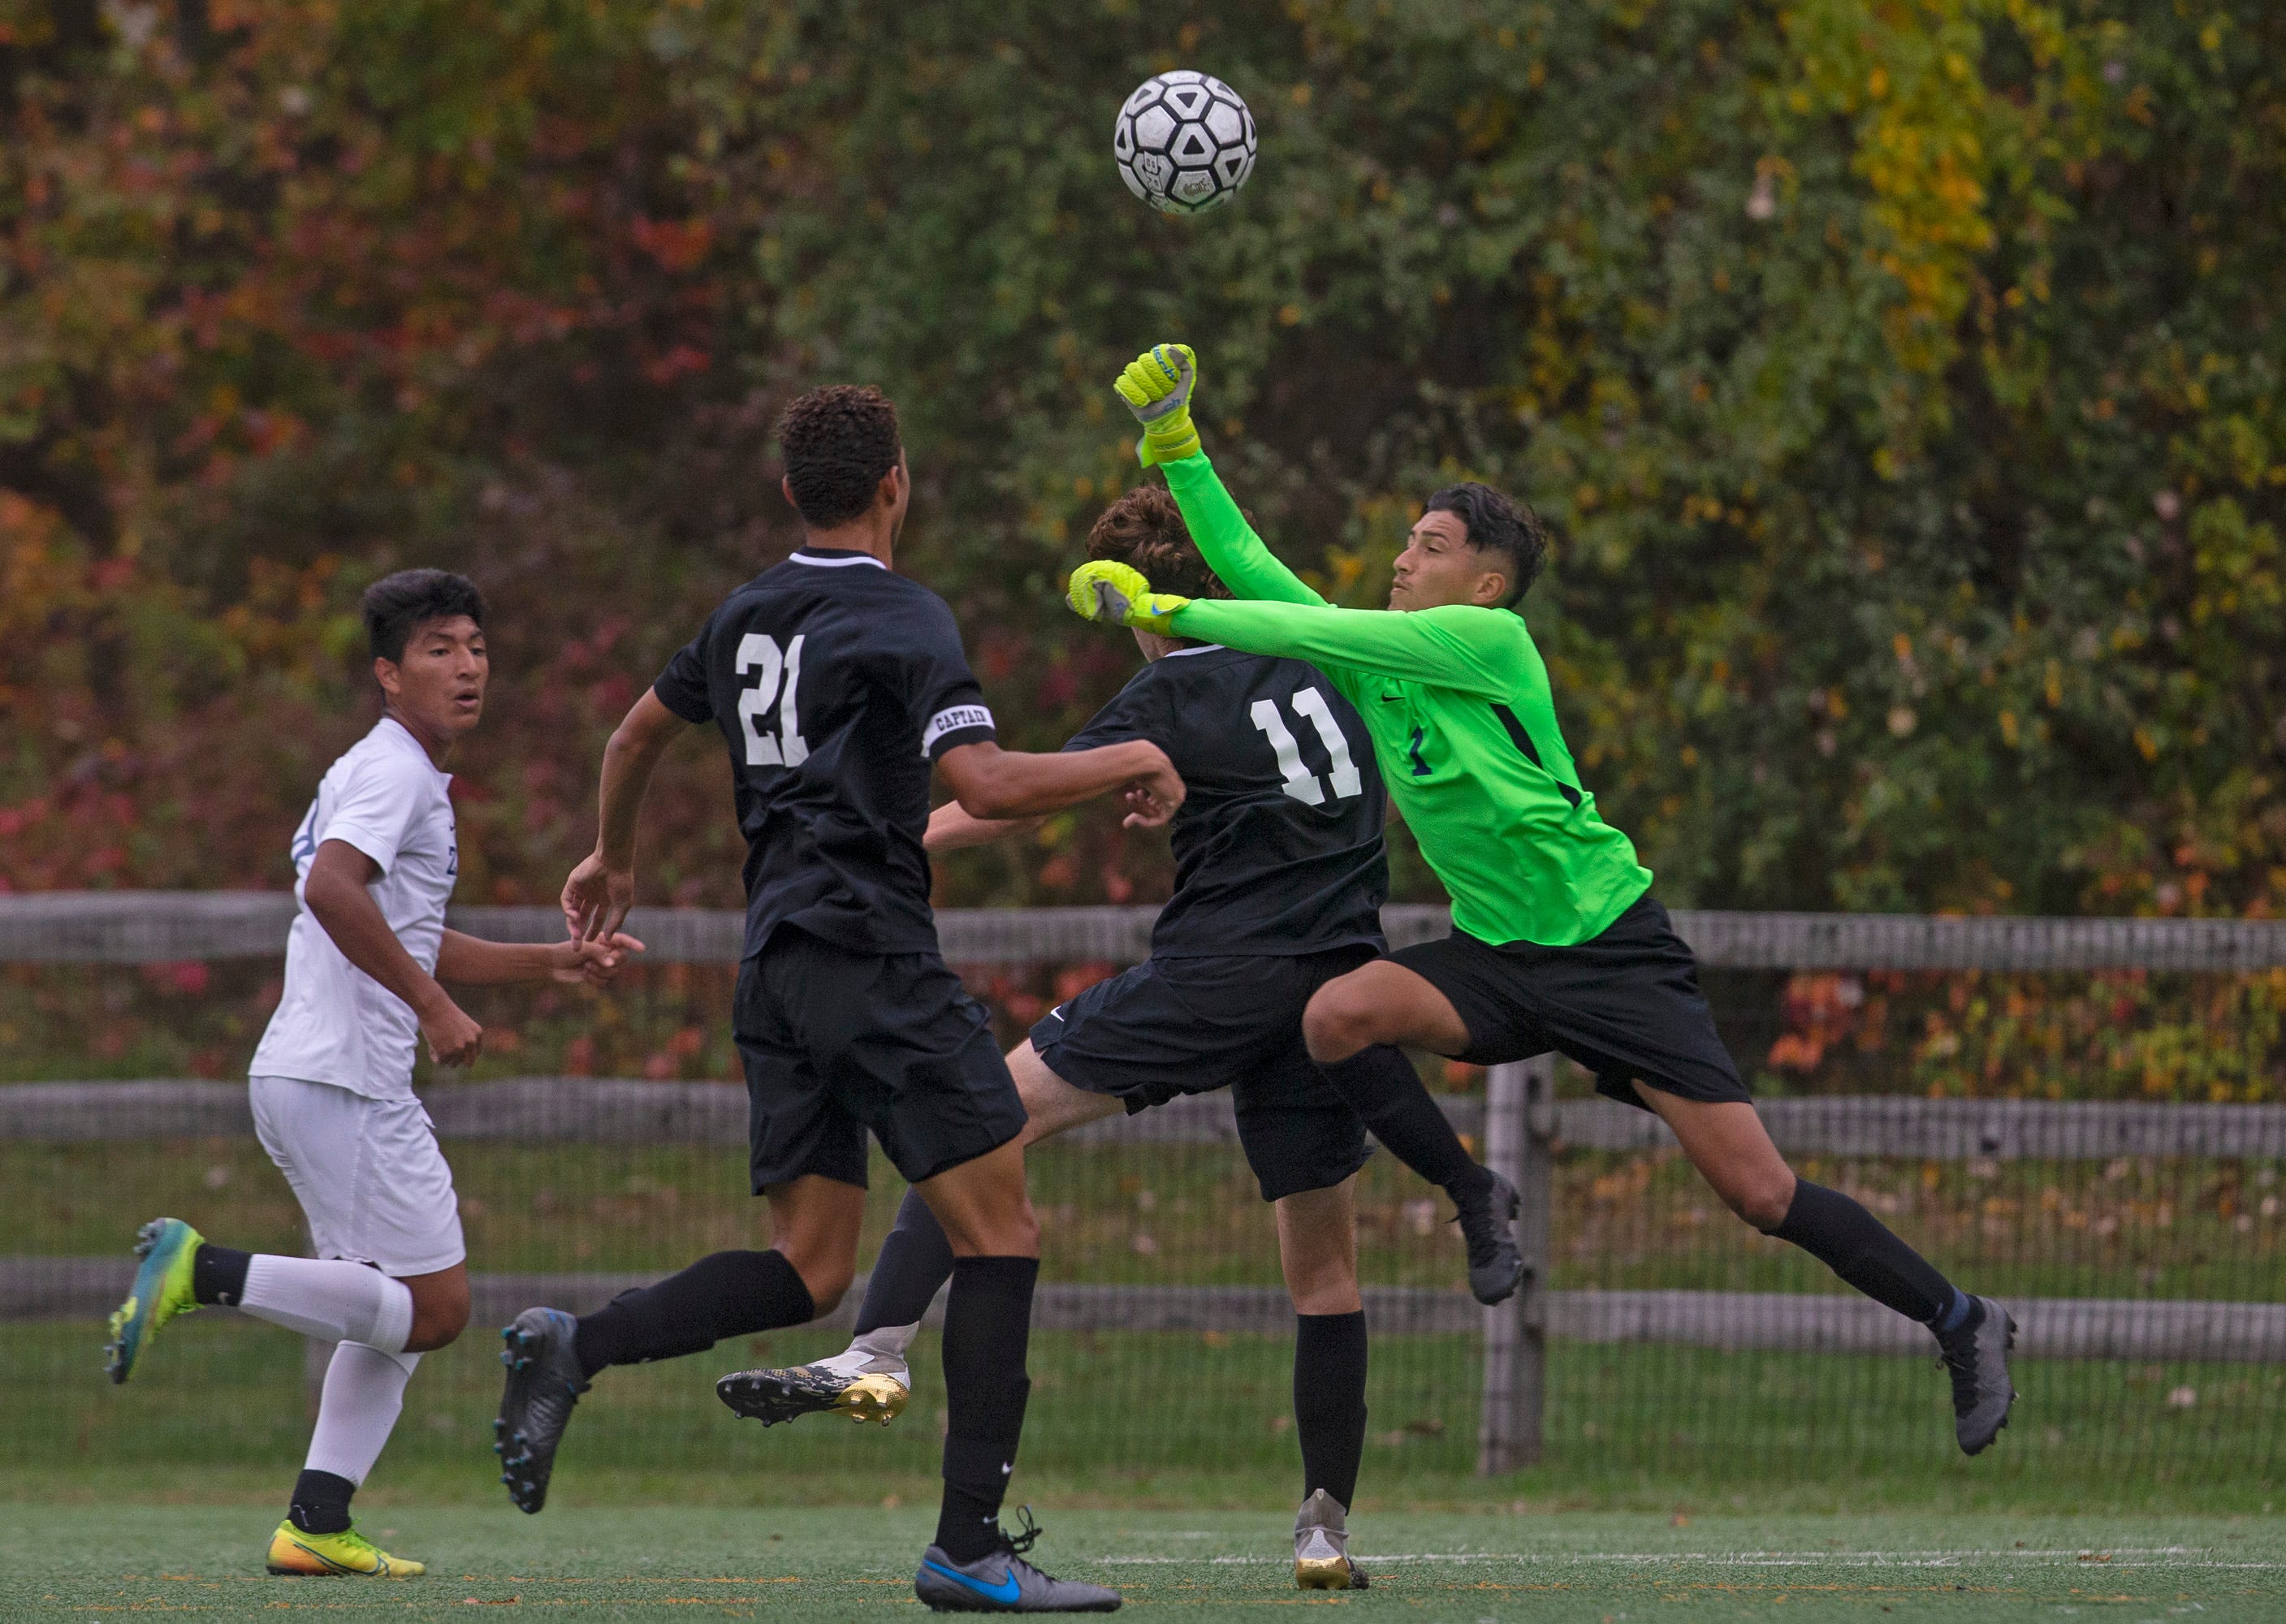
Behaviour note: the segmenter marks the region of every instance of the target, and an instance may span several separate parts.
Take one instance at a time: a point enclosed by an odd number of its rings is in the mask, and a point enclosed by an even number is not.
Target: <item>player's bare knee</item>
[[[1719,1195],[1736,1215],[1762,1233],[1770,1234],[1782,1226],[1792,1203],[1794,1179],[1789,1171],[1781,1177],[1764,1175],[1728,1179],[1715,1185]]]
[[[433,1284],[414,1292],[414,1316],[404,1350],[409,1352],[428,1352],[451,1344],[464,1332],[471,1316],[470,1297],[464,1278],[452,1286]]]
[[[1304,1038],[1312,1059],[1323,1065],[1345,1060],[1377,1041],[1376,1015],[1369,1001],[1355,989],[1344,986],[1344,978],[1338,978],[1320,989],[1305,1006],[1303,1020]]]

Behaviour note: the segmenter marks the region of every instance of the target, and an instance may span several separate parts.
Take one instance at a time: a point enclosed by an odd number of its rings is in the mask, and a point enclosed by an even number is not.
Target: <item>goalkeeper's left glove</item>
[[[1153,592],[1146,577],[1130,564],[1112,560],[1096,560],[1080,566],[1070,577],[1066,600],[1084,619],[1115,623],[1167,636],[1176,636],[1171,618],[1193,601],[1176,595]]]
[[[1114,387],[1145,430],[1137,447],[1138,461],[1144,466],[1182,460],[1201,451],[1201,441],[1190,417],[1190,402],[1196,378],[1195,353],[1186,344],[1159,344],[1125,367]]]

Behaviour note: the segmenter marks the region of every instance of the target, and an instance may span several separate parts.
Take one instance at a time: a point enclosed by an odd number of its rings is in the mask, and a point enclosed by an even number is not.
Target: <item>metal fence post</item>
[[[1477,1472],[1485,1477],[1537,1462],[1541,1452],[1545,1374],[1546,1291],[1552,1201],[1553,1056],[1542,1055],[1528,1061],[1492,1067],[1487,1076],[1485,1160],[1515,1184],[1522,1198],[1517,1238],[1525,1265],[1524,1283],[1509,1301],[1485,1310],[1483,1392]]]

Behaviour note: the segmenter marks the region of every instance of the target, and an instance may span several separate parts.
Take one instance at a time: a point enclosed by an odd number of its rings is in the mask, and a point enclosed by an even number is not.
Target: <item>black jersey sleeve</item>
[[[1168,749],[1171,719],[1165,700],[1165,685],[1151,681],[1147,666],[1060,747],[1065,752],[1074,752],[1142,739]]]
[[[933,762],[952,747],[996,738],[996,727],[979,685],[968,666],[957,627],[949,607],[932,595],[918,621],[903,664],[910,714],[920,735],[922,753]]]
[[[673,656],[652,686],[654,693],[669,711],[690,724],[700,725],[713,721],[714,712],[709,690],[705,652],[713,627],[713,617],[695,639]]]

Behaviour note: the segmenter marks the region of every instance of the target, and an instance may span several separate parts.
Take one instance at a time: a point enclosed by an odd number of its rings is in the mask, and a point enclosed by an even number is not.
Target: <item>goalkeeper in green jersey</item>
[[[1161,344],[1124,369],[1116,387],[1146,430],[1138,454],[1160,465],[1201,552],[1239,601],[1193,601],[1156,593],[1131,566],[1106,561],[1083,566],[1071,579],[1071,605],[1085,617],[1313,663],[1364,717],[1393,801],[1452,898],[1453,934],[1376,959],[1321,985],[1305,1009],[1308,1052],[1345,1098],[1358,1086],[1346,1071],[1376,1045],[1402,1045],[1486,1066],[1557,1050],[1588,1068],[1601,1093],[1659,1115],[1723,1202],[1757,1229],[1804,1248],[1859,1291],[1930,1328],[1951,1373],[1959,1446],[1974,1455],[1996,1438],[2014,1396],[2006,1362],[2015,1327],[1998,1302],[1965,1294],[1853,1198],[1796,1178],[1770,1139],[1715,1030],[1690,950],[1675,934],[1628,837],[1603,821],[1560,734],[1544,664],[1516,607],[1544,564],[1547,533],[1532,511],[1480,484],[1457,485],[1432,494],[1396,563],[1387,612],[1333,608],[1266,548],[1219,481],[1189,419],[1196,363],[1187,347]],[[1424,1088],[1405,1109],[1368,1117],[1391,1151],[1423,1173],[1461,1149]]]

